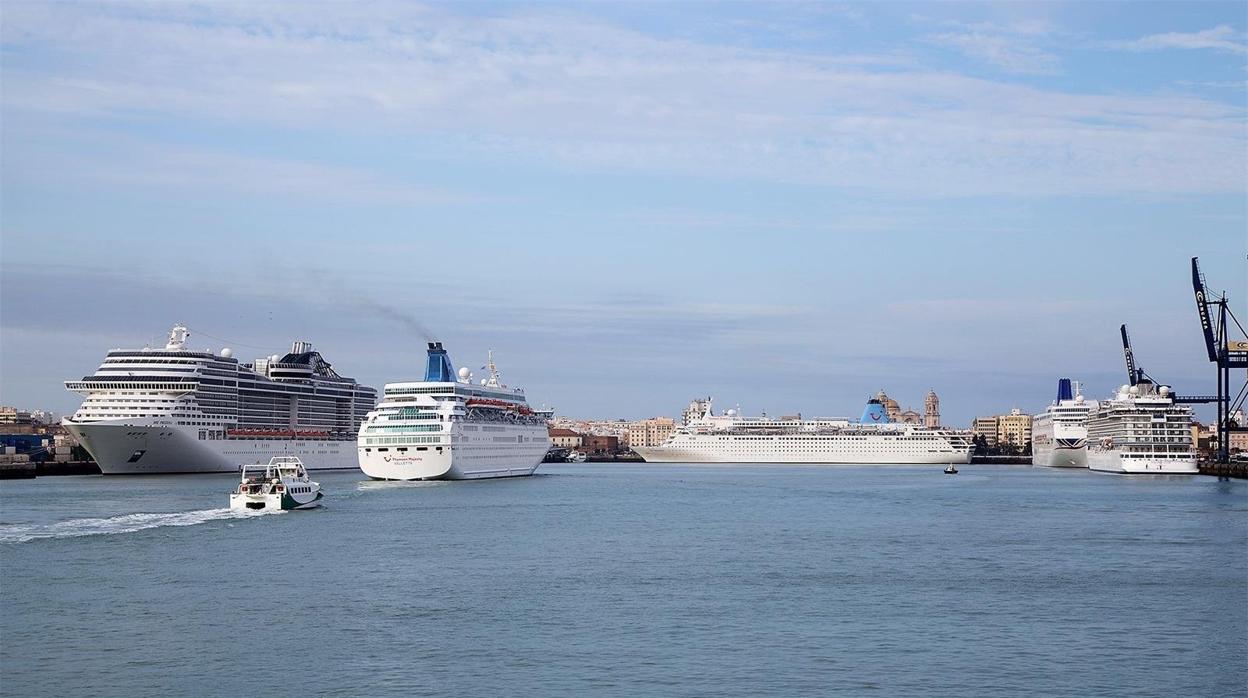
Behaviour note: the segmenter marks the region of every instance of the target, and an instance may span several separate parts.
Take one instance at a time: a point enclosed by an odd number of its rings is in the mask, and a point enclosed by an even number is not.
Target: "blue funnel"
[[[882,405],[879,400],[873,398],[869,399],[861,418],[861,423],[866,424],[884,424],[889,423],[889,419]]]
[[[429,342],[428,347],[428,355],[425,382],[455,382],[455,373],[448,356],[440,342]]]
[[[1072,383],[1070,378],[1060,378],[1058,382],[1058,390],[1057,399],[1059,403],[1064,400],[1072,400],[1073,398]]]

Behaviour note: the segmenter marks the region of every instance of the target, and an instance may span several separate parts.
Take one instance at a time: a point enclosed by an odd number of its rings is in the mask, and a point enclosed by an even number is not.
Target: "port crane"
[[[1120,331],[1128,378],[1129,385],[1133,386],[1146,382],[1151,383],[1155,382],[1143,370],[1136,365],[1126,325],[1124,324],[1120,326]]]
[[[1248,379],[1238,390],[1235,395],[1231,395],[1231,369],[1248,369],[1248,341],[1229,339],[1232,323],[1241,335],[1246,335],[1245,330],[1233,313],[1224,292],[1211,301],[1204,277],[1199,271],[1198,257],[1191,260],[1192,283],[1209,361],[1215,363],[1217,370],[1217,395],[1172,396],[1176,404],[1212,404],[1216,405],[1217,462],[1226,463],[1229,459],[1229,437],[1232,432],[1248,431],[1248,424],[1239,424],[1234,421],[1236,411],[1242,409],[1248,393]],[[1157,383],[1136,362],[1126,325],[1119,326],[1129,384],[1134,386],[1144,383]]]
[[[1224,291],[1212,298],[1204,278],[1199,269],[1198,258],[1192,257],[1191,262],[1191,276],[1196,305],[1207,350],[1208,360],[1216,365],[1217,377],[1217,395],[1210,398],[1195,400],[1189,402],[1215,402],[1217,413],[1218,462],[1225,463],[1229,461],[1229,438],[1231,433],[1248,431],[1248,425],[1235,423],[1232,416],[1243,407],[1248,391],[1248,371],[1245,375],[1245,382],[1232,397],[1231,371],[1237,369],[1248,369],[1248,341],[1230,338],[1232,323],[1241,338],[1248,336],[1243,326],[1233,312]],[[1189,400],[1176,398],[1176,402]]]

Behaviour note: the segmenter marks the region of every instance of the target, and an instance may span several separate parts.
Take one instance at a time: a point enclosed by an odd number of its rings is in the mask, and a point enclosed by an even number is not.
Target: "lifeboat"
[[[470,407],[487,407],[499,409],[514,409],[517,407],[515,404],[499,400],[480,398],[471,398],[466,401],[466,405]]]
[[[238,428],[226,429],[226,436],[240,438],[283,438],[287,439],[300,438],[310,438],[325,439],[329,438],[329,432],[316,430],[292,430],[270,429]]]

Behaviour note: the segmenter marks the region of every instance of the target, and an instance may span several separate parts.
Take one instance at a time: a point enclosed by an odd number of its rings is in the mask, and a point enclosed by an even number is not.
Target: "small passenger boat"
[[[956,474],[959,472],[953,463],[951,463],[943,470],[944,474]]]
[[[299,458],[292,456],[275,456],[266,464],[250,464],[242,466],[240,485],[230,496],[230,508],[237,510],[282,510],[305,509],[319,506],[323,496],[318,482],[310,481],[306,470]]]

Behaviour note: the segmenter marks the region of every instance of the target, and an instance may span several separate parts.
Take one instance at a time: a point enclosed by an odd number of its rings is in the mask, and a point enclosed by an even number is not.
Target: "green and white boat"
[[[243,465],[241,469],[241,480],[238,487],[230,496],[230,508],[238,510],[282,510],[305,509],[319,506],[323,496],[318,482],[310,481],[306,470],[299,458],[292,456],[278,456],[272,458],[268,464],[257,464]]]

